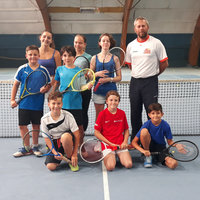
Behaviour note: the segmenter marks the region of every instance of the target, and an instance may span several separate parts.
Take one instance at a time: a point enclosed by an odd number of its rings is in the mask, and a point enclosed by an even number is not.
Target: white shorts
[[[118,154],[122,152],[126,152],[129,150],[127,149],[118,149],[113,151],[112,149],[106,147],[108,146],[103,142],[102,143],[104,144],[101,144],[105,146],[103,147],[106,149],[102,150],[103,156],[105,156],[109,154],[110,153],[114,154]]]
[[[106,102],[106,97],[104,96],[93,93],[93,102],[96,104],[105,104]]]

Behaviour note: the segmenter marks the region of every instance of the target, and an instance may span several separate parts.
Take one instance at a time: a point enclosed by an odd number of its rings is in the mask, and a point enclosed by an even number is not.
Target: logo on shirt
[[[28,75],[28,72],[26,71],[23,72]]]
[[[118,122],[122,122],[122,120],[114,120],[114,123]]]
[[[147,48],[144,50],[144,54],[150,54],[151,52],[151,50]]]
[[[105,123],[109,123],[110,121],[111,120],[107,120],[106,122],[105,120]]]

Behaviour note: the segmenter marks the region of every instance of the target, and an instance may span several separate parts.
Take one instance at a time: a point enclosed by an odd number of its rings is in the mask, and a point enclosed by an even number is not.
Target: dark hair
[[[39,48],[35,45],[29,45],[31,46],[27,46],[25,51],[28,52],[26,51],[33,50],[37,50],[39,54]]]
[[[106,96],[106,100],[110,97],[108,96],[114,95],[118,97],[120,102],[120,96],[118,92],[114,90],[109,90],[111,91],[107,92]]]
[[[56,91],[54,92],[49,94],[48,98],[48,102],[50,102],[50,100],[56,100],[58,98],[62,98],[62,93],[58,92],[60,91]]]
[[[116,43],[116,42],[111,34],[105,33],[103,34],[101,34],[98,41],[99,43],[101,41],[102,37],[107,36],[109,38],[110,42],[110,49],[114,47],[115,47]],[[101,47],[98,42],[99,49],[100,48],[101,50]]]
[[[61,56],[66,52],[71,56],[76,57],[76,52],[74,47],[72,46],[63,46],[60,51]]]
[[[77,36],[76,34],[74,38],[79,36],[82,37],[82,38],[84,41],[85,44],[87,41],[86,37],[85,36],[81,34],[77,34]]]
[[[162,109],[162,105],[159,103],[153,103],[149,105],[148,108],[148,113],[152,112],[153,111],[159,111],[163,112]]]

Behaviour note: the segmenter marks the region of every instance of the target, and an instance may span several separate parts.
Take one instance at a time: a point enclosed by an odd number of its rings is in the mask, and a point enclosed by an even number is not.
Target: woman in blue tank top
[[[50,84],[53,84],[55,73],[56,68],[59,66],[61,66],[61,59],[59,51],[55,50],[54,46],[53,37],[52,33],[51,33],[48,31],[44,31],[39,37],[41,45],[39,49],[40,53],[40,59],[38,60],[39,64],[45,67],[49,71],[50,75],[52,78],[52,83]]]
[[[90,67],[95,73],[96,79],[96,81],[94,86],[94,88],[97,83],[97,82],[101,83],[97,90],[93,93],[93,99],[96,111],[96,120],[99,113],[100,112],[104,109],[106,93],[111,90],[117,90],[116,83],[117,82],[121,81],[122,76],[121,75],[121,70],[117,70],[115,76],[114,73],[108,73],[114,71],[116,68],[120,68],[120,63],[118,57],[111,54],[110,55],[105,57],[105,56],[109,51],[110,49],[114,47],[116,42],[115,41],[111,34],[105,33],[99,37],[99,39],[98,44],[101,51],[96,55],[93,56],[91,60]]]

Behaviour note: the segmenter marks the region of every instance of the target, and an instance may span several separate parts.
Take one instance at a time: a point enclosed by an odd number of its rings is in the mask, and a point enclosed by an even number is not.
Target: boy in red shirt
[[[127,149],[128,145],[129,129],[125,113],[124,111],[117,108],[119,104],[120,100],[120,97],[117,91],[112,90],[107,93],[106,97],[106,101],[107,107],[106,109],[100,112],[95,124],[95,135],[98,139],[102,141],[102,150],[104,155],[106,155],[104,159],[104,163],[106,168],[110,171],[114,169],[116,165],[116,159],[115,154],[117,154],[122,165],[127,168],[131,168],[132,166],[132,160],[129,152]]]

